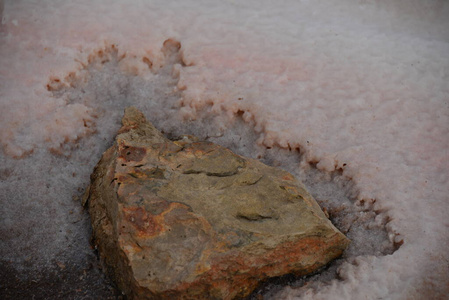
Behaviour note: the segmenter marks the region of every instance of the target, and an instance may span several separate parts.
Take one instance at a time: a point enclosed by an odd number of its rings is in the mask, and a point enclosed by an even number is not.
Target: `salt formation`
[[[248,295],[262,280],[291,273],[305,275],[315,271],[340,255],[349,243],[348,239],[334,227],[302,184],[286,171],[264,165],[256,160],[241,157],[227,149],[211,142],[198,142],[192,137],[173,142],[164,137],[136,108],[132,107],[125,110],[121,128],[113,146],[106,151],[92,174],[92,183],[83,201],[88,201],[93,229],[94,241],[108,272],[127,295],[134,299],[151,299],[155,297],[209,299],[231,299]]]
[[[100,278],[94,254],[89,248],[89,219],[76,200],[83,192],[93,168],[116,134],[124,108],[133,105],[152,117],[151,121],[172,136],[183,133],[193,134],[231,149],[238,154],[261,159],[299,175],[320,205],[328,207],[332,221],[353,241],[341,258],[315,276],[300,288],[294,281],[274,295],[273,299],[445,299],[449,293],[448,260],[448,210],[449,88],[448,81],[449,59],[449,1],[398,0],[286,1],[281,4],[270,1],[115,1],[0,1],[4,6],[0,28],[0,171],[1,230],[0,263],[1,298],[49,298],[109,298],[108,285]],[[169,39],[181,42],[178,63],[167,63],[162,44]],[[116,45],[117,55],[107,63],[104,55],[110,45]],[[95,52],[100,63],[88,59]],[[317,181],[309,175],[315,171],[320,174]]]

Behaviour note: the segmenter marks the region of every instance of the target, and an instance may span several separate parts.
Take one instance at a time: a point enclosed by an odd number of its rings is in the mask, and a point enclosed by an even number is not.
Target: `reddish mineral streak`
[[[123,208],[124,218],[137,229],[139,237],[149,237],[153,236],[157,234],[161,231],[162,225],[158,224],[153,215],[152,215],[142,208],[140,207],[130,207],[126,208]]]

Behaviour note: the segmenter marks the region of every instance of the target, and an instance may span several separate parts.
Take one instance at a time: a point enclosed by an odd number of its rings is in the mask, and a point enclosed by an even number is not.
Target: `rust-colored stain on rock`
[[[156,234],[161,231],[161,226],[156,221],[153,215],[147,212],[144,208],[140,207],[129,207],[123,209],[124,218],[128,223],[133,225],[137,230],[137,234],[141,237],[150,237]]]
[[[248,296],[261,280],[292,273],[299,275],[304,275],[315,271],[340,255],[349,244],[349,240],[333,226],[304,186],[289,173],[263,164],[256,160],[242,157],[225,148],[210,142],[202,142],[191,136],[173,142],[165,138],[136,108],[127,108],[122,120],[123,126],[119,131],[114,145],[106,151],[91,176],[91,184],[83,201],[88,203],[92,221],[94,240],[107,272],[130,299],[230,299]]]

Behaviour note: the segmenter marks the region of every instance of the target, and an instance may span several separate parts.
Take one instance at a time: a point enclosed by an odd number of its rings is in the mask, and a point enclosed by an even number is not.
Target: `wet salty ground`
[[[81,207],[80,198],[89,181],[89,175],[104,150],[110,146],[116,131],[124,108],[130,105],[137,105],[155,125],[171,138],[184,134],[192,134],[227,147],[238,154],[259,159],[266,164],[285,169],[301,179],[318,202],[329,214],[331,221],[353,241],[341,258],[334,261],[314,275],[298,278],[290,274],[264,282],[247,299],[267,299],[273,297],[285,286],[302,289],[317,289],[333,280],[340,280],[337,270],[340,265],[357,257],[368,255],[380,256],[392,254],[399,246],[391,243],[385,226],[389,221],[388,212],[377,212],[373,210],[372,203],[356,201],[357,191],[349,177],[345,178],[340,170],[327,174],[316,169],[315,162],[305,162],[301,149],[283,149],[279,147],[267,147],[256,144],[260,134],[254,131],[254,124],[244,122],[238,112],[233,121],[212,112],[210,107],[202,108],[196,120],[184,120],[179,117],[179,104],[180,92],[175,89],[178,78],[172,75],[171,67],[181,61],[176,47],[167,50],[167,62],[151,82],[119,70],[115,49],[110,50],[107,59],[93,60],[84,71],[85,78],[69,85],[51,89],[55,97],[64,97],[70,103],[84,103],[95,111],[96,123],[90,135],[79,140],[70,141],[59,149],[46,149],[45,145],[29,156],[18,160],[1,156],[2,201],[16,204],[15,210],[8,208],[14,223],[2,225],[2,236],[0,268],[0,299],[118,299],[124,297],[103,274],[95,250],[89,246],[90,224],[88,212]],[[52,180],[44,182],[38,177],[45,173],[52,174]],[[32,173],[26,166],[32,164],[36,166]]]
[[[363,210],[354,204],[350,195],[352,189],[350,181],[343,179],[341,174],[325,174],[319,171],[312,166],[306,173],[292,170],[299,163],[291,164],[292,160],[300,160],[301,155],[296,151],[292,151],[276,148],[269,149],[258,147],[259,159],[268,164],[284,168],[301,178],[305,178],[304,182],[323,208],[328,212],[333,223],[351,239],[352,243],[342,257],[332,262],[317,273],[303,277],[297,277],[291,274],[264,282],[246,299],[269,299],[275,296],[283,287],[300,288],[307,285],[307,288],[317,288],[321,285],[334,279],[338,279],[337,269],[344,262],[361,255],[387,255],[393,253],[396,247],[388,241],[387,233],[383,227],[374,228],[368,224],[376,217],[376,212]],[[5,299],[124,299],[121,294],[102,272],[95,250],[91,248],[84,251],[83,260],[78,258],[72,263],[53,261],[51,269],[44,265],[41,269],[30,260],[18,271],[11,262],[1,261],[0,280],[2,284],[0,294],[0,298]],[[90,235],[89,215],[84,209],[81,222],[84,234]],[[74,200],[80,200],[76,195]],[[238,153],[238,149],[232,149]],[[231,144],[226,145],[233,148]]]

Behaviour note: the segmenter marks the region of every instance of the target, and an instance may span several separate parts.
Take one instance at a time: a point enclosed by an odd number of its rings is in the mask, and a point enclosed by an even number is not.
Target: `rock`
[[[332,225],[305,187],[288,172],[268,166],[256,160],[242,157],[219,145],[189,136],[174,142],[167,139],[135,108],[126,108],[121,128],[112,147],[106,151],[91,176],[91,184],[83,200],[88,205],[93,227],[93,240],[108,273],[124,293],[131,299],[229,299],[246,296],[262,281],[272,277],[290,274],[304,275],[315,271],[340,255],[349,244],[349,240]]]

